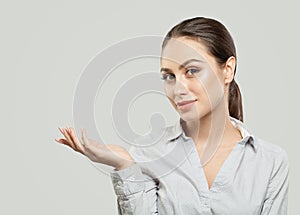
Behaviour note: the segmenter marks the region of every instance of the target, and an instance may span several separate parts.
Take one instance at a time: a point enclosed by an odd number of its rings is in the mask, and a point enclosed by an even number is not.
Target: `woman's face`
[[[200,119],[214,110],[225,98],[226,83],[225,80],[226,69],[220,67],[215,60],[215,58],[208,53],[205,46],[199,42],[186,37],[171,38],[162,50],[161,63],[161,75],[164,82],[165,93],[173,106],[180,116],[184,121],[190,121]]]

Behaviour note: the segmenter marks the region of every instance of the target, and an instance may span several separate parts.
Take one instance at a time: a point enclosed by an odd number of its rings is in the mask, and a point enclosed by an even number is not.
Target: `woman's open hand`
[[[82,128],[82,143],[78,140],[75,130],[72,128],[59,128],[60,132],[64,135],[65,139],[61,138],[62,139],[55,139],[55,141],[68,146],[74,150],[88,157],[92,161],[108,165],[114,167],[118,170],[123,169],[130,165],[134,162],[132,158],[126,149],[118,145],[110,144],[105,144],[99,143],[94,140],[87,138],[86,131]]]

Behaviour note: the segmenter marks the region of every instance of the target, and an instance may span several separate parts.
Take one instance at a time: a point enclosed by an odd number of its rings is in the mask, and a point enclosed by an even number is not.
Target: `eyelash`
[[[163,74],[161,78],[163,80],[167,80],[169,78],[167,77],[174,76],[173,74],[172,74]]]
[[[167,74],[163,74],[161,78],[162,80],[166,80],[169,78],[167,77],[174,76],[174,74],[168,73]],[[195,74],[193,73],[197,73],[201,70],[194,68],[190,68],[192,69],[187,69],[186,71],[186,75],[189,71],[193,71],[191,75]]]
[[[193,70],[195,72],[192,72],[192,74],[200,72],[199,71],[199,69],[193,68],[189,69],[185,72],[188,73],[188,72]]]

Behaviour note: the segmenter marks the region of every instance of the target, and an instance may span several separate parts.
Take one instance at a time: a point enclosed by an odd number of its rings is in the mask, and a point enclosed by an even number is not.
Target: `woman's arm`
[[[59,128],[59,129],[66,139],[56,139],[56,141],[67,146],[89,158],[93,162],[105,164],[115,168],[111,175],[112,180],[118,201],[118,210],[120,215],[130,214],[135,215],[157,214],[157,206],[156,202],[157,198],[157,185],[151,177],[143,173],[139,165],[135,163],[129,152],[123,147],[116,145],[99,143],[91,139],[88,139],[85,130],[82,130],[82,144],[79,140],[73,128]]]
[[[64,135],[65,139],[61,138],[55,140],[60,143],[66,145],[71,148],[75,151],[84,155],[91,160],[91,161],[108,165],[114,167],[118,169],[127,167],[133,163],[133,159],[127,150],[121,146],[113,144],[104,144],[88,138],[85,130],[82,128],[82,144],[79,140],[74,129],[72,128],[59,128],[60,132]]]
[[[158,184],[149,176],[143,173],[140,166],[136,162],[130,166],[126,168],[121,170],[115,171],[111,173],[111,177],[113,184],[114,189],[117,196],[118,210],[118,214],[121,215],[129,214],[136,215],[147,215],[158,214],[157,207],[157,196]]]
[[[269,184],[268,189],[261,214],[266,215],[264,214],[269,214],[274,215],[272,214],[281,215],[286,215],[287,213],[288,200],[289,180],[289,164],[287,154],[283,149],[280,154],[274,159],[276,159],[271,178]]]

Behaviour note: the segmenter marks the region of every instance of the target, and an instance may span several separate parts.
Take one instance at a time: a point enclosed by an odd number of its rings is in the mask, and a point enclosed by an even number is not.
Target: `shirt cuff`
[[[126,168],[119,170],[112,170],[114,171],[110,173],[114,189],[117,196],[126,196],[134,194],[143,191],[145,188],[145,183],[144,185],[145,180],[144,176],[141,170],[141,168],[137,163],[133,163],[133,164],[129,166]]]

